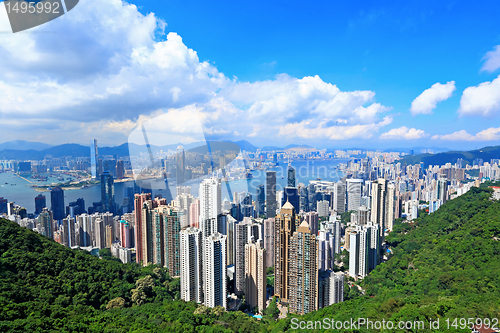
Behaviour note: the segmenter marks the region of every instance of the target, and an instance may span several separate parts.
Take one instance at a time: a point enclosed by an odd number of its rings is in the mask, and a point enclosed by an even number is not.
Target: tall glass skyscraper
[[[91,168],[91,174],[93,179],[95,179],[97,176],[98,156],[97,140],[96,139],[92,139],[90,144],[90,148]]]
[[[113,176],[108,172],[110,171],[106,171],[101,174],[101,194],[102,212],[109,212],[114,213],[114,183]]]
[[[276,199],[276,171],[267,171],[266,174],[266,207],[267,217],[270,218],[274,218],[276,215],[277,204]]]
[[[56,220],[61,220],[65,218],[64,192],[61,187],[56,187],[51,190],[51,209],[53,213],[53,219]]]
[[[184,150],[182,146],[178,146],[177,151],[176,160],[177,158],[176,169],[176,173],[177,183],[178,185],[184,182],[185,180],[185,154]]]
[[[295,168],[292,167],[290,163],[288,166],[287,175],[288,173],[288,187],[295,187],[296,185],[295,172]]]
[[[41,194],[40,194],[36,197],[35,198],[35,214],[40,214],[42,211],[46,206],[46,197]]]

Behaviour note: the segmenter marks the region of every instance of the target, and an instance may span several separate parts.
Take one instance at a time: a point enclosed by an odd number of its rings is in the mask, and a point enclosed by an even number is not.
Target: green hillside
[[[445,320],[451,317],[450,326],[455,318],[500,318],[500,202],[490,200],[491,190],[484,186],[483,188],[473,188],[466,194],[445,204],[435,214],[422,216],[414,223],[399,223],[387,239],[393,249],[393,255],[387,262],[380,265],[365,278],[361,285],[366,291],[366,295],[353,301],[337,304],[304,316],[300,320],[315,321],[327,318],[344,321],[353,318],[368,318],[372,320],[413,321],[424,321],[426,329],[430,320],[440,319],[440,330],[432,330],[432,332],[443,332],[456,331],[453,327],[447,328]],[[278,328],[283,331],[291,328],[291,318],[278,324]],[[458,331],[471,332],[470,328]],[[418,330],[418,332],[431,332],[430,330]]]
[[[426,168],[430,165],[443,165],[447,163],[455,163],[460,158],[464,160],[464,164],[462,165],[468,164],[472,165],[474,159],[479,158],[488,163],[492,159],[500,159],[500,146],[489,146],[484,148],[468,151],[452,151],[435,154],[421,154],[404,156],[402,159],[395,161],[395,163],[401,163],[403,166],[417,164],[423,161]]]
[[[179,300],[179,280],[171,279],[163,268],[152,266],[142,268],[135,264],[122,264],[112,260],[96,258],[83,251],[71,250],[10,221],[0,220],[0,332],[270,332],[293,331],[292,320],[320,321],[326,318],[345,321],[352,319],[423,321],[427,329],[429,320],[440,318],[440,329],[432,332],[470,331],[470,329],[447,329],[445,320],[457,318],[500,318],[500,202],[490,200],[491,189],[485,187],[473,189],[466,194],[445,204],[434,214],[421,217],[411,224],[398,222],[387,240],[394,254],[387,262],[378,266],[361,284],[366,294],[301,317],[293,316],[277,321],[268,315],[260,322],[240,312],[225,312],[220,309],[210,309]],[[358,328],[355,332],[364,332],[368,330]],[[409,331],[430,332],[422,329]],[[396,329],[385,332],[402,332]]]

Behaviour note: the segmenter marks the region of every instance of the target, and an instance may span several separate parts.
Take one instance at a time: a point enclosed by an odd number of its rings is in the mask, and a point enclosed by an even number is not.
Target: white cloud
[[[479,116],[490,117],[497,116],[500,112],[500,76],[490,82],[484,82],[476,86],[466,88],[462,95],[458,112],[462,116]]]
[[[437,83],[431,86],[431,88],[427,89],[418,96],[412,103],[410,111],[411,111],[412,115],[425,114],[431,114],[432,110],[436,108],[438,102],[444,101],[450,97],[455,89],[455,81],[450,81],[445,84]]]
[[[480,71],[485,71],[492,72],[500,68],[500,45],[496,45],[494,49],[495,50],[487,52],[483,59],[485,62],[482,67]]]
[[[470,134],[465,130],[458,131],[450,134],[444,135],[434,135],[431,139],[435,140],[456,141],[496,141],[500,140],[500,128],[493,128],[493,127],[479,132],[475,135]]]
[[[19,133],[57,143],[72,141],[87,142],[89,138],[96,137],[102,142],[122,143],[137,125],[148,123],[148,131],[169,131],[171,140],[193,140],[199,136],[198,123],[208,136],[230,138],[233,132],[242,137],[273,138],[294,137],[316,139],[370,138],[381,128],[391,123],[390,108],[376,103],[374,91],[342,91],[335,85],[324,81],[318,76],[295,78],[282,73],[273,80],[240,83],[237,79],[230,80],[207,61],[200,61],[196,51],[187,47],[177,33],[164,33],[165,23],[152,14],[142,15],[135,6],[119,0],[104,1],[87,0],[82,2],[66,15],[29,31],[53,31],[53,33],[0,34],[0,120],[9,126],[0,135],[0,141],[7,141]],[[10,30],[4,7],[0,5],[0,30]],[[152,134],[150,140],[156,140]]]
[[[402,139],[409,140],[413,140],[420,139],[424,137],[428,136],[425,132],[424,130],[417,129],[413,128],[409,128],[405,126],[400,127],[392,129],[387,132],[382,134],[380,137],[382,139],[400,140]]]

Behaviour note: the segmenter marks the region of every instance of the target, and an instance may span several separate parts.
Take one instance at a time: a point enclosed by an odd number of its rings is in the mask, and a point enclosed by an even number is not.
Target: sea
[[[40,192],[31,187],[34,184],[11,172],[0,173],[0,196],[18,205],[27,209],[28,213],[33,213],[35,208],[35,197],[41,193],[46,196],[47,206],[50,207],[50,192]],[[333,160],[299,160],[290,162],[296,171],[296,184],[308,185],[310,180],[338,181],[343,175],[338,169],[338,165],[347,163],[349,159],[335,159]],[[251,178],[222,182],[222,198],[230,200],[235,192],[248,192],[256,198],[257,186],[266,184],[266,170],[258,169],[251,171]],[[92,206],[93,202],[99,202],[101,198],[101,185],[97,185],[89,187],[64,191],[64,200],[66,205],[80,198],[84,198],[86,207]],[[276,171],[277,179],[277,191],[282,190],[287,184],[287,162],[280,162],[277,166],[268,170]],[[123,202],[125,188],[135,186],[133,181],[114,183],[115,201],[120,206]],[[168,192],[164,180],[149,180],[152,189],[153,195],[161,195],[166,198]],[[191,187],[191,194],[197,198],[200,183],[202,179],[192,179],[182,185]],[[176,185],[173,181],[169,188],[172,197],[177,196]],[[42,182],[35,182],[40,185],[47,184]],[[49,183],[58,180],[48,179]]]

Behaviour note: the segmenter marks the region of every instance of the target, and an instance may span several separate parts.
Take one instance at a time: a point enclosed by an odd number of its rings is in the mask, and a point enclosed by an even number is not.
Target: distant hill
[[[36,151],[47,149],[53,146],[44,143],[36,142],[31,142],[23,140],[14,140],[12,141],[5,142],[0,144],[0,151],[7,149],[14,150],[38,150]]]
[[[423,162],[425,167],[432,165],[443,165],[447,163],[455,163],[459,158],[463,159],[465,163],[472,165],[474,159],[479,158],[488,163],[492,159],[500,159],[500,146],[489,146],[484,148],[468,151],[451,151],[435,154],[420,154],[409,156],[404,156],[402,159],[395,161],[405,165],[417,164]]]

